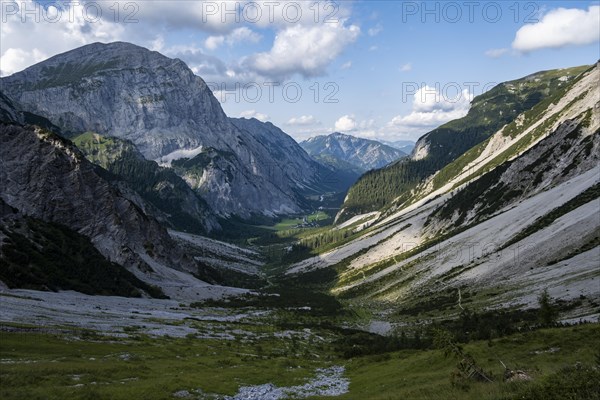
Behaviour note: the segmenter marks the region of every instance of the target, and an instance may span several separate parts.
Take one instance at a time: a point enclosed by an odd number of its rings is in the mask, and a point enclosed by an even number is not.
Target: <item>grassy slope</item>
[[[63,336],[34,333],[0,333],[0,353],[4,362],[0,371],[0,399],[90,399],[103,398],[120,399],[143,398],[149,400],[171,398],[175,391],[201,388],[205,393],[235,394],[239,386],[272,382],[279,386],[299,384],[312,375],[315,368],[331,365],[345,365],[351,382],[350,392],[334,399],[445,399],[513,399],[545,382],[554,372],[565,366],[580,362],[586,365],[592,364],[599,344],[600,326],[596,324],[576,327],[549,329],[515,335],[487,342],[474,342],[465,346],[465,350],[474,356],[475,360],[495,377],[495,383],[473,383],[468,392],[451,386],[449,378],[456,362],[445,358],[440,350],[408,350],[345,360],[336,355],[331,348],[318,342],[298,341],[294,351],[292,340],[271,338],[251,342],[237,341],[135,337],[131,339],[119,339],[78,334],[83,340],[72,340],[73,335]],[[513,369],[523,369],[534,378],[533,383],[502,383],[503,370],[498,358]],[[251,328],[242,324],[239,328],[265,330],[258,326]],[[551,348],[559,348],[557,352],[547,352]],[[575,396],[571,399],[589,399]]]
[[[524,369],[538,381],[565,366],[580,362],[592,365],[594,358],[594,351],[600,343],[599,339],[600,329],[598,325],[571,328],[550,329],[511,336],[491,341],[491,348],[487,342],[475,342],[464,347],[484,369],[492,372],[499,382],[491,383],[474,383],[468,392],[452,387],[449,382],[449,376],[455,364],[453,360],[444,358],[440,350],[420,351],[404,351],[391,354],[389,360],[377,355],[354,360],[348,364],[348,375],[351,380],[350,393],[336,399],[389,399],[474,400],[514,398],[531,384],[508,384],[501,381],[504,369],[497,359],[501,359],[511,369]],[[535,351],[544,351],[554,347],[561,349],[555,353],[547,352],[535,355]],[[600,384],[596,383],[596,387],[600,391]]]

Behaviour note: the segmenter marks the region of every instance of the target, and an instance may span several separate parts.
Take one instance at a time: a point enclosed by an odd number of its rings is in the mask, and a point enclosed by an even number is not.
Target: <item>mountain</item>
[[[380,305],[387,320],[404,324],[409,320],[421,325],[423,318],[439,321],[466,313],[475,308],[519,307],[523,309],[537,306],[537,296],[545,290],[564,304],[573,305],[564,309],[576,322],[580,316],[596,313],[599,245],[598,201],[600,197],[598,166],[600,159],[600,103],[597,86],[600,76],[600,64],[592,67],[552,71],[533,75],[534,79],[547,80],[544,98],[505,124],[501,113],[487,115],[489,125],[501,126],[486,139],[472,147],[410,191],[410,195],[391,203],[379,211],[358,215],[337,226],[335,233],[344,240],[305,260],[291,265],[287,272],[291,279],[305,280],[318,279],[337,296],[368,304]],[[421,148],[435,149],[434,134],[421,141]],[[386,190],[386,186],[372,186],[375,196]],[[488,107],[495,108],[494,104],[488,99]]]
[[[379,168],[399,159],[406,156],[406,153],[392,147],[373,140],[364,139],[351,136],[336,132],[329,135],[323,135],[310,138],[300,143],[307,153],[315,158],[326,156],[331,157],[350,164],[364,172],[375,168]]]
[[[458,158],[469,149],[486,140],[505,125],[514,124],[517,117],[532,109],[538,104],[543,104],[559,96],[591,66],[582,66],[573,68],[539,72],[520,79],[499,84],[487,92],[473,99],[469,113],[464,117],[447,123],[422,136],[415,146],[410,158],[401,160],[381,169],[368,172],[350,189],[342,211],[338,215],[338,221],[342,221],[365,212],[373,212],[397,203],[403,203],[412,201],[415,188],[437,172]]]
[[[107,44],[95,43],[58,55],[1,80],[3,91],[27,112],[44,117],[60,128],[63,136],[74,137],[86,132],[92,132],[129,141],[148,159],[169,167],[174,160],[189,159],[178,165],[177,171],[206,201],[212,210],[221,216],[237,215],[246,218],[256,214],[271,216],[303,211],[302,199],[297,192],[311,188],[319,189],[318,169],[279,131],[277,145],[288,146],[286,152],[278,152],[259,141],[253,130],[241,129],[227,117],[205,82],[191,71],[181,60],[168,58],[158,53],[127,43],[118,42]],[[294,171],[289,166],[290,161],[300,169]]]
[[[407,140],[392,141],[382,140],[377,140],[380,142],[387,145],[398,149],[407,154],[411,154],[415,146],[415,142]]]
[[[113,186],[102,177],[102,171],[86,160],[82,153],[69,141],[41,128],[4,124],[0,125],[0,161],[3,166],[0,176],[2,187],[0,197],[9,206],[26,216],[49,223],[59,224],[86,237],[107,260],[126,267],[144,281],[157,283],[166,276],[176,274],[175,269],[187,273],[195,273],[197,268],[194,261],[188,258],[169,236],[165,228],[145,212],[146,205],[133,191]]]
[[[195,192],[172,169],[161,167],[154,161],[145,159],[132,143],[123,139],[102,136],[91,132],[87,132],[72,139],[74,144],[80,149],[88,160],[114,174],[114,177],[107,174],[106,178],[111,181],[123,181],[159,212],[152,214],[160,221],[173,228],[198,233],[204,233],[221,228],[207,203]]]
[[[243,118],[229,118],[232,123],[243,132],[253,137],[264,146],[264,151],[269,153],[271,157],[278,161],[272,165],[275,174],[280,174],[297,183],[297,191],[303,195],[309,195],[332,191],[345,192],[359,175],[347,171],[339,166],[317,162],[292,138],[276,126],[269,122],[262,122],[254,118],[249,119]]]
[[[143,293],[155,297],[164,297],[164,293],[158,288],[147,284],[119,264],[110,262],[98,251],[87,237],[58,223],[46,222],[40,219],[23,215],[16,209],[8,205],[0,197],[0,239],[3,243],[0,247],[0,280],[10,288],[24,288],[38,290],[74,290],[86,294],[113,295],[127,297],[141,297]]]

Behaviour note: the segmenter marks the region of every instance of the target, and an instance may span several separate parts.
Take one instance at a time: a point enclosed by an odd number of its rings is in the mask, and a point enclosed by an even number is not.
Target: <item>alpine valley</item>
[[[126,42],[89,44],[55,56],[0,79],[0,393],[1,399],[298,399],[599,399],[600,273],[600,64],[537,72],[499,84],[472,100],[467,114],[425,133],[416,143],[368,140],[337,132],[297,142],[273,123],[227,116],[205,81],[183,62]]]

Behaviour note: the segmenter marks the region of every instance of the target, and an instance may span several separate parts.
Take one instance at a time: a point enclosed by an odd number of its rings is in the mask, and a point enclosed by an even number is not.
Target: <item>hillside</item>
[[[516,80],[500,84],[483,94],[474,98],[468,114],[463,118],[449,122],[421,137],[417,143],[410,159],[402,160],[379,170],[371,171],[364,175],[349,191],[343,209],[337,217],[340,222],[362,213],[376,211],[393,203],[411,201],[413,190],[421,183],[459,157],[474,146],[486,140],[505,125],[514,122],[518,116],[551,97],[567,89],[590,66],[582,66],[566,69],[539,72]]]
[[[145,159],[132,143],[125,140],[111,137],[106,137],[90,132],[74,137],[72,142],[81,150],[88,160],[112,173],[115,177],[107,176],[107,179],[123,180],[147,202],[160,211],[155,216],[169,226],[181,230],[199,233],[208,232],[220,228],[216,219],[206,202],[187,185],[185,181],[169,168],[160,167],[156,162]]]
[[[599,195],[597,169],[600,151],[600,102],[597,95],[600,68],[595,65],[547,95],[547,99],[518,116],[514,122],[503,126],[488,139],[459,157],[414,191],[412,201],[399,202],[383,212],[362,215],[361,225],[353,224],[354,239],[292,266],[287,272],[298,279],[309,279],[313,275],[328,277],[331,293],[351,301],[366,302],[385,311],[385,319],[394,323],[405,323],[426,312],[430,318],[447,318],[465,308],[521,306],[527,308],[535,303],[536,295],[546,287],[552,296],[567,302],[590,298],[573,311],[573,316],[596,314],[594,306],[599,297],[596,288],[599,239],[597,212]]]

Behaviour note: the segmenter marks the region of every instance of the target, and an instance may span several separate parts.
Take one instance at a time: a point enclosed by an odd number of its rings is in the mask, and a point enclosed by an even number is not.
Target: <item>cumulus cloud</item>
[[[354,131],[352,130],[356,129],[357,125],[355,118],[353,115],[345,115],[341,117],[335,122],[335,129],[336,131],[345,132]]]
[[[9,75],[22,70],[35,63],[42,61],[47,58],[47,55],[39,49],[35,48],[29,51],[17,48],[8,48],[0,58],[0,76]]]
[[[294,117],[287,121],[286,125],[293,126],[308,126],[317,125],[321,123],[313,116],[311,115],[303,115],[298,117]]]
[[[525,25],[518,30],[512,45],[513,48],[524,53],[546,48],[559,48],[574,45],[584,45],[594,43],[600,41],[600,6],[590,6],[587,10],[572,8],[573,9],[560,8],[552,10],[545,14],[539,22]]]
[[[306,78],[324,75],[328,66],[341,54],[346,47],[357,39],[361,29],[355,25],[345,26],[343,21],[338,22],[311,26],[295,25],[284,29],[277,34],[272,47],[270,51],[257,54],[249,57],[242,64],[261,75],[279,79],[286,79],[297,73]]]
[[[221,46],[224,42],[225,43],[230,46],[233,46],[240,43],[256,43],[260,41],[262,37],[261,35],[257,33],[246,27],[235,28],[231,33],[225,35],[213,36],[209,36],[205,41],[205,47],[210,50],[214,50]]]
[[[422,133],[452,120],[464,117],[468,112],[470,108],[470,103],[473,97],[466,89],[450,98],[439,90],[428,86],[424,86],[416,92],[413,99],[412,110],[408,115],[400,115],[393,118],[388,124],[388,128],[393,128],[397,131],[412,131],[416,130]]]
[[[90,17],[85,14],[83,5],[75,3],[65,9],[59,9],[53,6],[44,9],[37,2],[30,0],[25,0],[21,2],[3,2],[3,13],[2,18],[6,20],[0,26],[0,74],[7,75],[17,72],[48,57],[67,51],[85,44],[100,41],[104,42],[120,40],[124,37],[125,28],[121,25],[106,21],[100,20],[92,24],[88,22]],[[28,15],[22,20],[21,10],[37,10],[42,13],[36,22],[36,16]]]
[[[248,110],[240,113],[240,117],[251,119],[249,118],[254,118],[260,121],[265,122],[271,119],[268,115],[258,112],[255,110]]]
[[[204,46],[209,50],[214,50],[221,46],[225,40],[225,36],[209,36],[206,40],[205,38]]]

